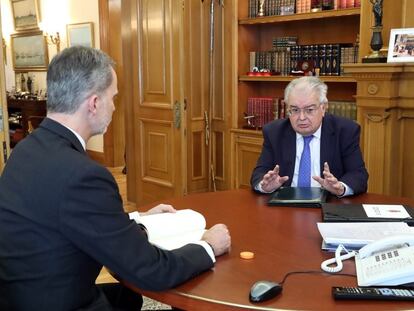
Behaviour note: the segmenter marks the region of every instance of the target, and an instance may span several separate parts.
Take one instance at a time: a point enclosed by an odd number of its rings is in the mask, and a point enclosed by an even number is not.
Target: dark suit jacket
[[[351,120],[339,117],[329,114],[325,114],[322,123],[320,151],[320,159],[321,175],[323,170],[323,163],[328,162],[332,174],[347,185],[352,188],[355,194],[366,192],[367,188],[368,174],[366,170],[359,144],[360,134],[360,126]],[[296,153],[296,133],[292,127],[289,119],[274,120],[263,127],[263,135],[264,139],[263,148],[251,177],[251,184],[253,188],[262,180],[263,176],[277,164],[279,164],[280,170],[280,176],[289,176],[289,179],[284,186],[290,186],[294,172]]]
[[[194,244],[172,251],[163,251],[149,244],[143,230],[123,212],[123,207],[116,182],[108,170],[90,159],[86,154],[76,136],[65,127],[50,119],[45,119],[38,129],[15,147],[0,178],[0,310],[72,310],[82,308],[86,310],[110,310],[105,298],[94,284],[103,264],[124,280],[140,288],[148,290],[161,290],[173,287],[213,266],[213,262],[203,247]]]

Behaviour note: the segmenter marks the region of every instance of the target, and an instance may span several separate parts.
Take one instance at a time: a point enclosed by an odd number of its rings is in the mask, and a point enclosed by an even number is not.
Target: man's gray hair
[[[304,89],[310,90],[312,92],[316,92],[318,95],[320,104],[324,104],[328,103],[327,94],[328,87],[325,83],[318,78],[313,76],[305,76],[300,78],[292,80],[288,85],[285,90],[284,95],[284,101],[289,105],[289,96],[293,90]]]
[[[71,114],[77,111],[83,101],[93,94],[101,95],[112,83],[113,78],[111,69],[114,67],[114,61],[107,55],[103,52],[97,49],[79,46],[76,46],[65,49],[54,57],[48,67],[47,78],[47,108],[48,112]]]

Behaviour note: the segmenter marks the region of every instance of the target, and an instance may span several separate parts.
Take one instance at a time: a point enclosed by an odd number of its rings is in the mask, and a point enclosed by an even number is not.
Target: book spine
[[[338,44],[333,44],[332,47],[332,54],[331,71],[332,75],[337,76],[341,75],[340,74],[340,45]]]
[[[320,48],[319,63],[320,75],[323,76],[326,74],[326,66],[325,68],[326,60],[326,45],[321,45]]]
[[[326,45],[326,52],[325,69],[325,74],[327,75],[331,75],[332,73],[332,46],[333,45],[330,44]]]

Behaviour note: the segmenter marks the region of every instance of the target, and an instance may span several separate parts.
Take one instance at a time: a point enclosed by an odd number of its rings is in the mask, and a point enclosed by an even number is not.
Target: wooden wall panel
[[[173,127],[170,122],[161,122],[157,120],[140,119],[141,146],[140,151],[142,179],[149,182],[163,186],[172,187],[173,182],[174,168],[171,164],[170,157],[174,157],[175,151],[176,151],[172,143]]]
[[[252,132],[240,130],[235,130],[232,134],[232,145],[235,147],[232,151],[233,155],[234,163],[232,163],[232,169],[233,181],[232,188],[250,188],[250,180],[251,174],[256,165],[259,156],[261,152],[263,142],[263,138],[261,137],[261,133]]]
[[[142,105],[146,105],[163,107],[172,107],[171,96],[170,82],[171,72],[171,59],[170,54],[172,46],[169,41],[171,28],[167,25],[170,21],[165,14],[168,9],[168,1],[162,0],[145,0],[143,5],[142,16],[142,51],[143,59],[141,64],[143,77],[142,82],[144,91]]]
[[[399,137],[401,138],[401,147],[398,154],[401,158],[400,162],[401,164],[398,171],[402,173],[401,180],[400,191],[399,195],[408,196],[413,197],[413,191],[414,163],[414,148],[413,144],[414,124],[414,108],[409,110],[401,111],[398,116],[398,119],[401,124],[401,133]],[[408,150],[404,153],[404,148]]]
[[[361,144],[364,157],[369,174],[368,191],[377,193],[411,197],[414,197],[414,193],[410,186],[414,177],[414,160],[412,142],[412,134],[414,130],[414,93],[412,89],[414,82],[414,66],[410,64],[354,64],[345,66],[345,73],[351,73],[358,83],[356,99],[358,108],[358,121],[362,127]]]

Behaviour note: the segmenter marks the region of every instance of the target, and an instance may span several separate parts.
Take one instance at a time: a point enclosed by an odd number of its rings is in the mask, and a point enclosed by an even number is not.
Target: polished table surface
[[[171,204],[178,209],[190,208],[200,212],[206,217],[208,227],[218,223],[225,223],[229,228],[232,239],[231,253],[218,257],[213,269],[171,290],[163,292],[153,292],[134,289],[144,295],[184,310],[228,310],[232,309],[279,310],[350,310],[414,310],[414,302],[392,301],[336,301],[331,297],[331,286],[357,286],[357,278],[324,273],[318,274],[297,274],[289,276],[284,284],[282,293],[270,301],[254,304],[249,302],[248,295],[250,288],[256,281],[265,279],[280,282],[286,273],[293,271],[320,270],[320,263],[334,255],[321,251],[321,238],[316,223],[321,221],[321,210],[316,208],[270,207],[266,205],[268,196],[256,194],[247,189],[197,194],[162,201]],[[369,203],[406,204],[414,207],[414,200],[410,199],[371,194],[366,194],[355,197],[340,199],[332,199],[328,201],[341,204],[358,203]],[[343,273],[355,274],[355,264],[353,259],[344,262]],[[239,257],[240,251],[251,251],[255,253],[254,260],[244,260]],[[141,210],[147,210],[144,206]]]

